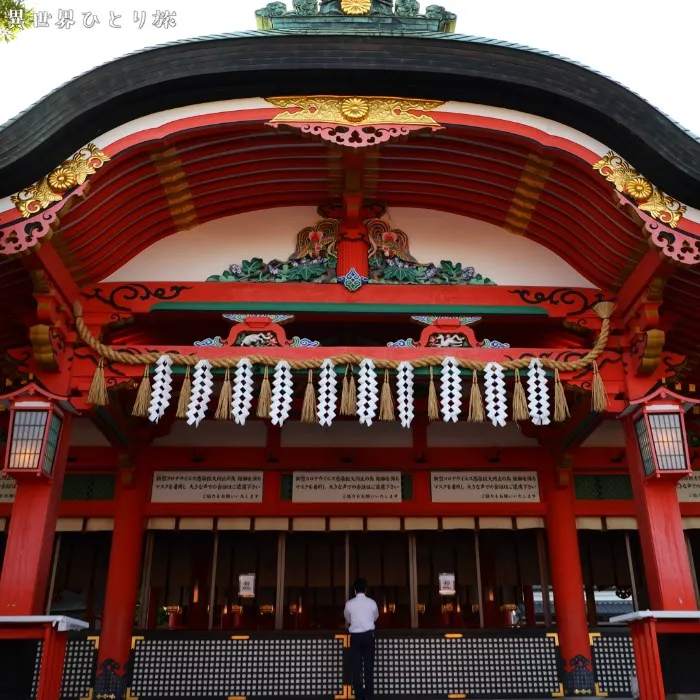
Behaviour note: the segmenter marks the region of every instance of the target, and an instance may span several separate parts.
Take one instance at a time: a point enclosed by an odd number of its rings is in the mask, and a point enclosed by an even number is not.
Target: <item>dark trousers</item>
[[[350,635],[350,652],[352,668],[352,677],[353,689],[356,700],[374,700],[374,670],[375,646],[374,631],[361,633],[354,633]]]

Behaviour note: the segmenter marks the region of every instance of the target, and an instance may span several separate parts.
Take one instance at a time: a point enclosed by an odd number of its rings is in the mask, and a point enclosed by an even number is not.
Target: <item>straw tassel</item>
[[[606,301],[598,302],[593,308],[597,315],[603,320],[611,318],[612,315],[616,307],[615,306],[614,302]]]
[[[340,412],[340,416],[352,416],[356,415],[357,394],[354,373],[351,365],[347,365],[343,382]]]
[[[186,366],[185,376],[181,388],[176,413],[176,418],[187,418],[187,412],[191,397],[191,393],[192,385],[190,375],[190,366]]]
[[[484,422],[484,410],[482,397],[478,382],[478,376],[476,370],[473,370],[472,377],[472,382],[470,394],[468,421],[473,422]]]
[[[520,374],[518,369],[515,369],[515,382],[513,396],[512,417],[514,422],[522,422],[528,420],[529,416],[526,394],[520,378]]]
[[[149,373],[150,365],[146,365],[143,377],[138,390],[132,412],[132,416],[139,417],[147,417],[151,399],[151,387]]]
[[[313,372],[309,368],[307,384],[305,391],[301,415],[301,423],[317,423],[316,400],[315,391],[313,381]]]
[[[430,368],[429,390],[428,397],[428,415],[429,421],[436,421],[440,419],[440,414],[436,388],[434,378],[434,371],[432,365]]]
[[[264,419],[269,418],[271,401],[271,388],[268,373],[268,367],[266,366],[264,370],[264,374],[260,389],[256,414],[258,418]]]
[[[103,358],[100,358],[95,372],[86,402],[94,406],[108,406],[109,400],[105,379],[103,364]]]
[[[593,362],[593,369],[592,394],[592,411],[598,413],[602,413],[608,408],[608,399],[606,390],[596,362]]]
[[[561,382],[559,374],[559,370],[555,368],[554,379],[555,384],[554,399],[554,422],[563,422],[570,417],[570,415],[564,388]]]
[[[229,368],[226,368],[224,381],[222,387],[219,397],[219,401],[215,415],[215,420],[230,420],[232,416],[232,387],[230,377],[230,372]]]
[[[395,416],[394,405],[391,393],[391,388],[389,378],[389,371],[385,368],[384,379],[381,392],[379,416],[379,421],[395,421]]]

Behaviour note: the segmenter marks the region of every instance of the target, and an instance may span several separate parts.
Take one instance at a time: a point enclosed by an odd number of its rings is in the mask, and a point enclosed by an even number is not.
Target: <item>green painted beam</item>
[[[251,302],[158,302],[151,307],[150,311],[180,311],[233,313],[238,312],[257,312],[265,314],[286,312],[328,314],[367,314],[448,315],[505,315],[548,316],[546,309],[532,306],[446,305],[386,304],[337,303]]]

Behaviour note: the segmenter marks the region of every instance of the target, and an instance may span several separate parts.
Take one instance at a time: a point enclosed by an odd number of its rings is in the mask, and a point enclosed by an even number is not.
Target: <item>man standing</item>
[[[367,583],[365,579],[359,578],[354,585],[355,596],[346,603],[344,615],[349,628],[352,668],[352,677],[355,700],[374,700],[374,657],[375,653],[374,638],[375,623],[379,615],[378,608],[375,601],[366,595]]]

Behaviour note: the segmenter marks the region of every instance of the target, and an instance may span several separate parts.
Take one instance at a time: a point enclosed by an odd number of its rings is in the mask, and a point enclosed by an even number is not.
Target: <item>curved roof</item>
[[[183,41],[132,54],[93,70],[63,86],[0,129],[0,197],[12,194],[40,179],[86,143],[134,119],[173,108],[219,100],[278,95],[390,95],[490,105],[544,117],[588,135],[626,158],[662,191],[700,209],[700,142],[638,96],[608,78],[563,59],[509,44],[453,35],[343,34],[302,34],[279,32],[256,32]],[[531,199],[525,227],[519,232],[551,249],[604,291],[617,291],[649,249],[637,221],[612,203],[614,187],[590,167],[600,155],[584,147],[566,150],[560,138],[532,127],[515,128],[510,122],[439,112],[444,130],[417,133],[405,141],[384,143],[370,166],[371,195],[391,206],[419,206],[475,217],[507,228],[517,198]],[[170,131],[156,128],[138,138],[124,137],[110,154],[113,159],[90,179],[90,195],[61,215],[61,227],[51,241],[78,284],[99,282],[146,247],[180,228],[156,161],[174,153],[189,192],[192,215],[198,223],[243,212],[277,206],[322,204],[339,185],[329,164],[329,144],[264,125],[279,109],[257,109],[217,118],[177,122]],[[681,353],[694,352],[700,338],[700,310],[695,304],[700,288],[700,271],[690,267],[679,270],[667,284],[665,310],[680,321],[669,337],[668,348]],[[11,325],[10,319],[33,312],[32,285],[21,261],[0,258],[0,292],[14,303],[5,305],[0,317],[0,348],[20,343],[26,332],[25,324]],[[540,168],[546,171],[532,193],[526,192]]]
[[[700,142],[638,96],[613,81],[570,61],[510,44],[454,35],[433,34],[327,33],[301,34],[283,31],[254,32],[181,41],[132,54],[92,70],[60,88],[0,129],[0,198],[33,183],[95,136],[136,118],[167,109],[207,101],[279,94],[389,94],[407,97],[473,102],[528,112],[566,124],[608,145],[631,163],[662,190],[689,205],[700,209]]]
[[[329,199],[329,191],[342,186],[340,171],[329,166],[329,144],[303,139],[298,133],[268,128],[262,120],[188,128],[168,136],[162,145],[151,140],[121,154],[92,177],[89,198],[75,204],[61,219],[60,234],[53,238],[78,283],[87,283],[106,278],[142,250],[179,228],[154,158],[168,160],[168,153],[177,154],[177,167],[187,184],[190,204],[187,211],[198,223],[264,208],[299,205],[315,207]],[[537,193],[537,206],[529,215],[525,235],[552,250],[600,288],[616,289],[642,253],[640,230],[625,212],[611,205],[610,184],[593,172],[589,163],[565,153],[538,156],[540,145],[523,136],[465,125],[451,125],[435,133],[416,134],[404,142],[385,143],[367,163],[364,193],[393,207],[416,207],[451,212],[507,227],[515,197],[529,198],[520,181],[529,174],[531,184],[546,177],[546,189]],[[603,229],[609,234],[604,240],[598,233]]]

